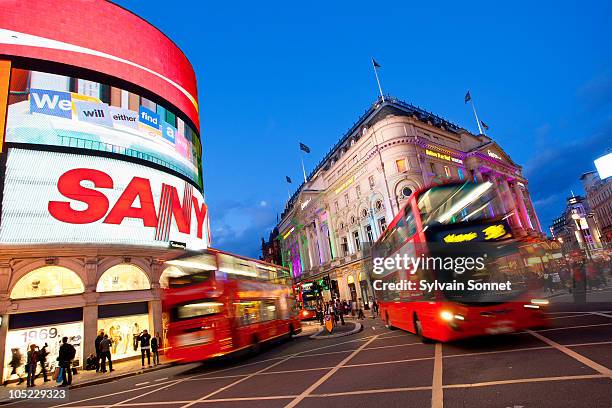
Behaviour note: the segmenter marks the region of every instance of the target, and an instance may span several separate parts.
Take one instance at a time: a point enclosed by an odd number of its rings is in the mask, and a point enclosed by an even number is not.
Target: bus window
[[[262,309],[261,313],[262,321],[266,321],[275,320],[277,317],[277,311],[276,302],[273,300],[266,300],[260,303],[262,303]]]
[[[235,307],[235,315],[239,325],[242,326],[260,322],[262,319],[261,314],[262,302],[253,300],[254,301],[240,301],[234,303]]]
[[[207,300],[202,300],[184,304],[178,306],[173,309],[173,315],[176,320],[182,320],[213,315],[216,314],[221,313],[223,309],[223,304],[214,300],[206,299]]]

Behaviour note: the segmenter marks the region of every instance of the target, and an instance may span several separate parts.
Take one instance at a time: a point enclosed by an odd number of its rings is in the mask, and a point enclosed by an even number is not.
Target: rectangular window
[[[360,241],[359,232],[358,231],[354,231],[354,233],[353,233],[356,250],[359,251],[361,250],[361,245]]]
[[[365,229],[366,229],[366,234],[369,242],[372,243],[374,242],[374,238],[372,229],[371,225],[367,225]]]
[[[360,198],[361,193],[360,192],[360,186],[356,186],[356,188],[355,189],[357,198]]]
[[[341,248],[342,248],[343,255],[348,255],[349,253],[348,243],[348,239],[346,236],[342,238]]]
[[[398,159],[400,160],[396,160],[396,167],[398,172],[401,173],[406,171],[407,169],[406,163],[406,159]]]
[[[345,199],[345,205],[347,205],[348,207],[349,203],[349,197],[348,192],[347,195],[346,193],[344,197]]]
[[[234,303],[235,309],[235,314],[237,322],[239,326],[245,326],[251,324],[257,323],[262,321],[261,311],[262,303],[261,301],[255,301],[241,300],[241,301]]]
[[[434,173],[435,175],[436,171],[436,168],[434,163],[430,163],[430,167],[433,174]]]
[[[372,174],[368,179],[370,188],[373,189],[375,184],[374,176]]]
[[[334,202],[334,207],[337,212],[339,209],[339,205],[337,201]]]
[[[379,225],[382,233],[383,232],[387,229],[387,226],[386,221],[384,217],[383,217],[379,219]]]
[[[446,177],[451,177],[451,174],[450,170],[448,166],[444,166],[444,170]]]

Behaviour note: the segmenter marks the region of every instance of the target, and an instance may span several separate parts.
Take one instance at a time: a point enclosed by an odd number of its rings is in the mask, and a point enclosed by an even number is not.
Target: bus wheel
[[[386,313],[385,316],[385,325],[389,330],[393,330],[396,328],[391,324],[388,313]]]
[[[288,340],[292,340],[295,335],[296,335],[295,330],[293,326],[294,325],[289,325]]]
[[[257,337],[258,336],[254,336],[252,340],[252,343],[250,347],[250,352],[252,355],[256,355],[260,353],[261,347],[259,340]]]
[[[422,325],[420,321],[416,315],[415,314],[414,319],[415,334],[418,336],[422,343],[432,343],[432,340],[428,338],[423,335]]]

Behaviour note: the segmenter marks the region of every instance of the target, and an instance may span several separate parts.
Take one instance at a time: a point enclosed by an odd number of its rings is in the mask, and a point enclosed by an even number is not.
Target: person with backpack
[[[151,336],[145,328],[139,336],[138,334],[137,340],[139,343],[141,350],[141,356],[142,366],[144,369],[145,353],[147,356],[147,360],[149,368],[151,365],[151,361],[150,344]]]
[[[76,355],[76,349],[72,345],[68,343],[68,337],[63,337],[61,346],[60,346],[58,355],[57,359],[61,370],[62,380],[63,378],[61,386],[69,386],[72,382],[72,372],[71,368],[72,362]]]
[[[97,365],[96,372],[99,372],[100,370],[101,355],[100,348],[100,344],[104,337],[104,330],[100,330],[95,340],[94,345],[95,343],[96,359],[97,363],[95,364]]]
[[[111,350],[112,342],[109,338],[107,334],[105,334],[99,345],[100,351],[99,349],[101,360],[101,372],[104,373],[106,372],[106,362],[108,359],[108,363],[110,372],[114,371],[112,367]]]
[[[27,353],[27,358],[26,363],[25,370],[27,374],[27,387],[35,387],[35,382],[34,384],[35,378],[36,368],[38,364],[39,357],[37,349],[38,348],[35,344],[31,344],[30,349]]]
[[[47,351],[48,345],[46,342],[43,347],[39,351],[38,355],[38,359],[40,363],[41,369],[41,373],[39,373],[43,375],[44,382],[46,382],[50,381],[48,378],[47,373],[46,362],[49,352]]]

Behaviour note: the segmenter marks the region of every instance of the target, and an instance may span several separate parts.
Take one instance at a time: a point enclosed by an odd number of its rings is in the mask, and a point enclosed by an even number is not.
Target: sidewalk
[[[69,389],[78,388],[108,382],[118,379],[128,377],[169,367],[172,360],[167,359],[163,354],[160,358],[160,364],[156,366],[142,368],[140,357],[115,363],[113,363],[113,372],[108,371],[105,373],[98,373],[93,370],[78,369],[77,375],[72,375],[72,384]],[[35,381],[35,388],[45,389],[57,387],[59,384],[51,378],[52,373],[48,373],[49,382],[44,382],[41,374]],[[16,381],[9,383],[5,388],[26,388],[26,377],[24,376],[24,381],[18,386]],[[38,371],[41,368],[37,367]]]

